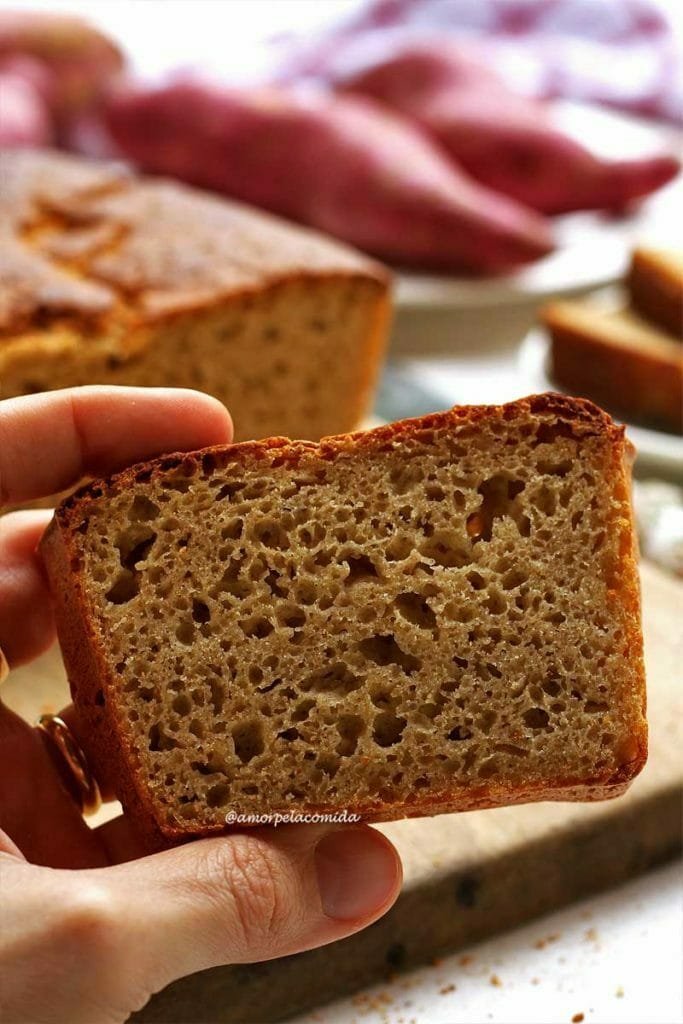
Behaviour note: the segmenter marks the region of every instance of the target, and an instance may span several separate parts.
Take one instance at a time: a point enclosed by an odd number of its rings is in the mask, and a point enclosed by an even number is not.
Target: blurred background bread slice
[[[587,302],[556,302],[545,309],[542,319],[551,336],[551,377],[560,385],[575,394],[588,396],[624,417],[674,432],[683,430],[683,347],[667,334],[629,310],[605,312]]]
[[[678,434],[683,431],[683,259],[678,252],[639,247],[633,253],[624,296],[627,305],[617,310],[603,309],[598,303],[571,301],[552,303],[542,312],[541,319],[550,334],[550,371],[554,382],[574,393],[590,397],[626,419]]]
[[[640,246],[634,250],[627,280],[627,287],[632,305],[640,314],[683,342],[683,249],[677,252]]]

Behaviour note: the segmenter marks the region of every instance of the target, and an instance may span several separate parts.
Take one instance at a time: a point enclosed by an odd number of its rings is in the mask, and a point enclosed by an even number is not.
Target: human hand
[[[365,826],[299,825],[249,829],[145,857],[140,840],[124,814],[91,831],[65,787],[40,732],[0,704],[0,892],[3,908],[0,936],[0,1017],[10,1024],[119,1024],[169,982],[188,973],[223,964],[265,960],[331,942],[365,927],[387,910],[397,896],[402,870],[395,850],[381,834]],[[156,454],[228,442],[232,435],[231,419],[219,402],[197,392],[178,390],[89,387],[0,402],[0,507],[55,493],[86,475],[101,475]],[[0,647],[11,667],[31,661],[55,640],[48,590],[35,547],[52,513],[34,510],[9,513],[0,519]],[[60,713],[78,742],[80,726],[73,706]]]

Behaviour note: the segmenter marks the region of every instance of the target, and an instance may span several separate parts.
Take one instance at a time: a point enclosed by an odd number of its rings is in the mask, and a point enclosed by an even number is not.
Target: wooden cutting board
[[[466,945],[623,880],[677,854],[681,847],[681,795],[683,791],[683,631],[681,627],[683,584],[644,563],[642,572],[650,731],[650,757],[646,767],[625,796],[606,803],[531,805],[394,823],[381,827],[398,846],[406,870],[402,895],[390,913],[366,931],[333,946],[263,964],[214,969],[177,982],[159,994],[133,1019],[138,1022],[242,1024],[272,1022],[348,993],[403,967],[411,966]],[[66,699],[66,686],[59,658],[53,651],[33,665],[11,674],[2,696],[20,712],[32,718],[40,710],[58,708]]]

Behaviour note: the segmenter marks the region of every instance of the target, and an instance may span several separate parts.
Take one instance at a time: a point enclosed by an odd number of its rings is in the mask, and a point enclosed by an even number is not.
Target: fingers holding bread
[[[52,515],[51,510],[36,509],[16,511],[0,517],[0,645],[10,666],[15,667],[36,657],[50,646],[55,638],[55,629],[46,577],[36,551],[38,543]]]
[[[228,442],[232,439],[232,421],[225,407],[215,399],[199,392],[184,389],[87,386],[6,400],[0,406],[0,506],[50,495],[76,483],[86,475],[103,474],[154,454]]]

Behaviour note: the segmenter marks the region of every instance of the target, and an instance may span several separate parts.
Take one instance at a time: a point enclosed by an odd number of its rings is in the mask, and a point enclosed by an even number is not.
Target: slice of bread
[[[221,831],[227,814],[347,811],[377,821],[536,800],[593,800],[620,794],[646,758],[645,698],[635,537],[630,502],[630,445],[608,416],[588,402],[545,394],[500,407],[465,407],[315,444],[273,439],[158,459],[89,485],[60,506],[41,546],[54,596],[59,635],[76,705],[88,727],[87,752],[99,774],[112,782],[126,809],[157,843]]]
[[[551,377],[559,385],[574,393],[588,397],[628,420],[676,433],[683,432],[683,346],[669,335],[629,310],[605,311],[586,302],[564,301],[551,304],[542,311],[541,319],[551,335]]]
[[[214,395],[231,408],[238,440],[280,434],[311,439],[357,427],[369,409],[387,332],[389,306],[387,273],[378,264],[327,238],[239,205],[166,181],[133,177],[119,168],[53,153],[19,150],[2,153],[0,189],[0,398],[89,383],[197,387]]]
[[[633,254],[627,281],[627,285],[631,303],[637,312],[679,340],[683,342],[683,253],[643,247],[637,247]]]

